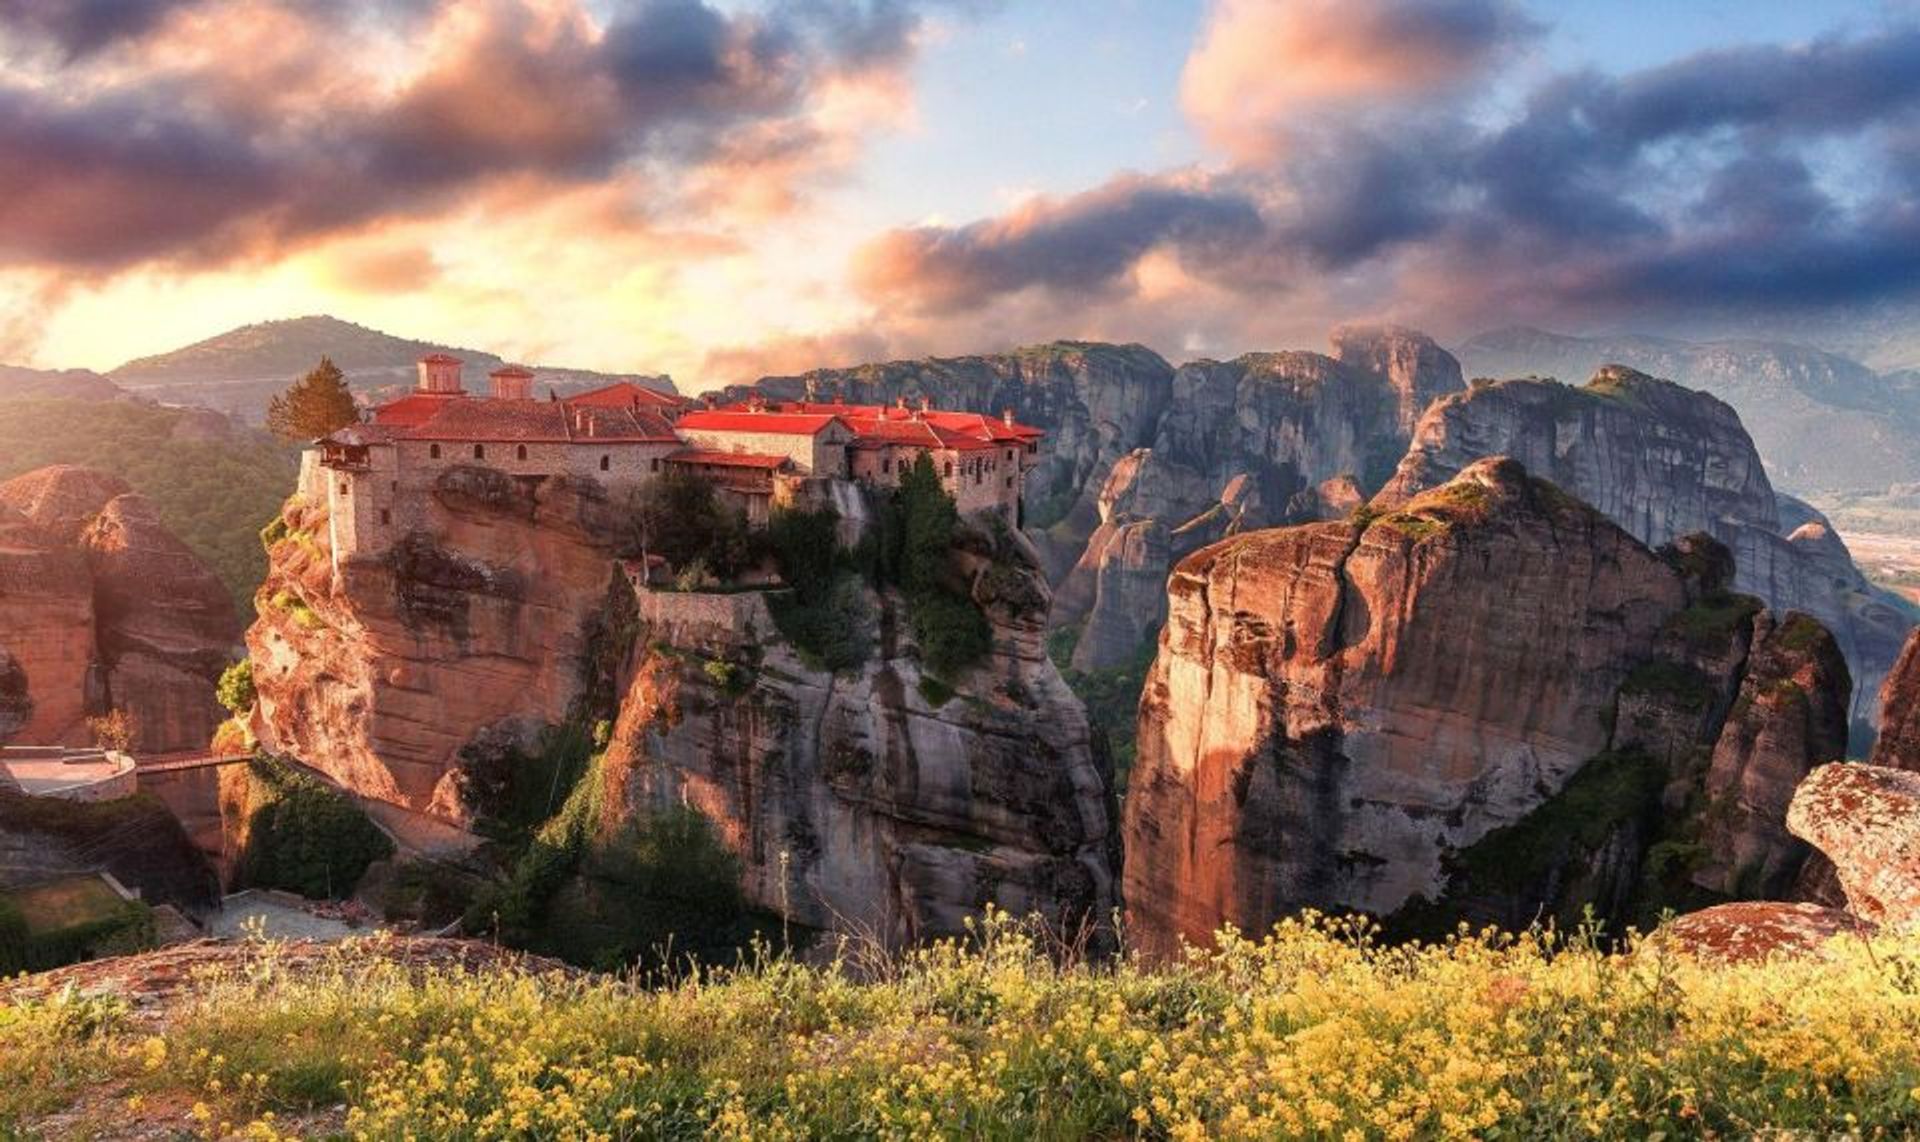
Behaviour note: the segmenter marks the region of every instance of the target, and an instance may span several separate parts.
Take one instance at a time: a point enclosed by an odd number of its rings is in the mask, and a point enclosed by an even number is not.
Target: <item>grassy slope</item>
[[[257,533],[277,512],[293,486],[297,463],[293,452],[262,435],[241,430],[226,438],[205,441],[173,438],[180,411],[130,402],[26,400],[0,403],[0,481],[51,464],[81,464],[116,474],[154,501],[166,526],[205,559],[232,591],[243,616],[251,614],[251,597],[266,568]]]
[[[974,944],[864,961],[862,973],[776,959],[700,981],[651,988],[612,978],[418,972],[352,948],[316,968],[268,970],[242,963],[151,1022],[96,999],[0,1003],[0,1132],[54,1122],[71,1134],[132,1121],[225,1135],[253,1121],[250,1137],[337,1136],[444,1138],[948,1138],[1587,1137],[1906,1136],[1920,1121],[1920,996],[1913,984],[1916,938],[1835,944],[1832,958],[1736,967],[1702,965],[1649,949],[1607,956],[1586,943],[1533,936],[1381,950],[1337,922],[1289,922],[1259,945],[1229,937],[1221,953],[1158,969],[1132,961],[1066,966],[1015,926],[988,919]]]

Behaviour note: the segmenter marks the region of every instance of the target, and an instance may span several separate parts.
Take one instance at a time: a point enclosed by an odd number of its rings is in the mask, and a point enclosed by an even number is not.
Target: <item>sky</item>
[[[1450,340],[1507,324],[1706,336],[1789,329],[1847,344],[1912,345],[1920,286],[1920,3],[1915,0],[1045,0],[0,0],[0,362],[104,369],[255,321],[316,313],[533,362],[672,375],[690,390],[773,372],[891,357],[992,351],[1061,337],[1145,342],[1175,360],[1317,344],[1341,320],[1397,320]]]

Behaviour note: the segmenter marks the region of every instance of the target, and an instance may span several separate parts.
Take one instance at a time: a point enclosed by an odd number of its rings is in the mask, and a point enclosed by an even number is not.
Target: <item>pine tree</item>
[[[343,374],[328,357],[323,356],[317,366],[283,393],[272,397],[267,413],[267,426],[275,435],[292,440],[311,440],[356,422],[359,414]]]

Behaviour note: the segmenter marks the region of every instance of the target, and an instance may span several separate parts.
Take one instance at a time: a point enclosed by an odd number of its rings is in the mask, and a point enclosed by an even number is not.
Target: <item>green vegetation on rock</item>
[[[286,890],[315,899],[341,898],[350,893],[370,864],[393,854],[393,844],[347,795],[286,761],[262,755],[249,763],[248,774],[246,839],[240,862],[242,878],[249,884]]]

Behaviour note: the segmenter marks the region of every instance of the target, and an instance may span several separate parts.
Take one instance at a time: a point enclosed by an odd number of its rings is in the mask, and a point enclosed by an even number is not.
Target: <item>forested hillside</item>
[[[51,464],[81,464],[120,475],[155,503],[167,528],[195,549],[221,577],[233,593],[243,615],[251,614],[251,595],[265,572],[265,558],[257,531],[274,516],[293,486],[298,454],[262,433],[235,425],[205,411],[167,408],[132,401],[26,400],[0,404],[0,481]]]

